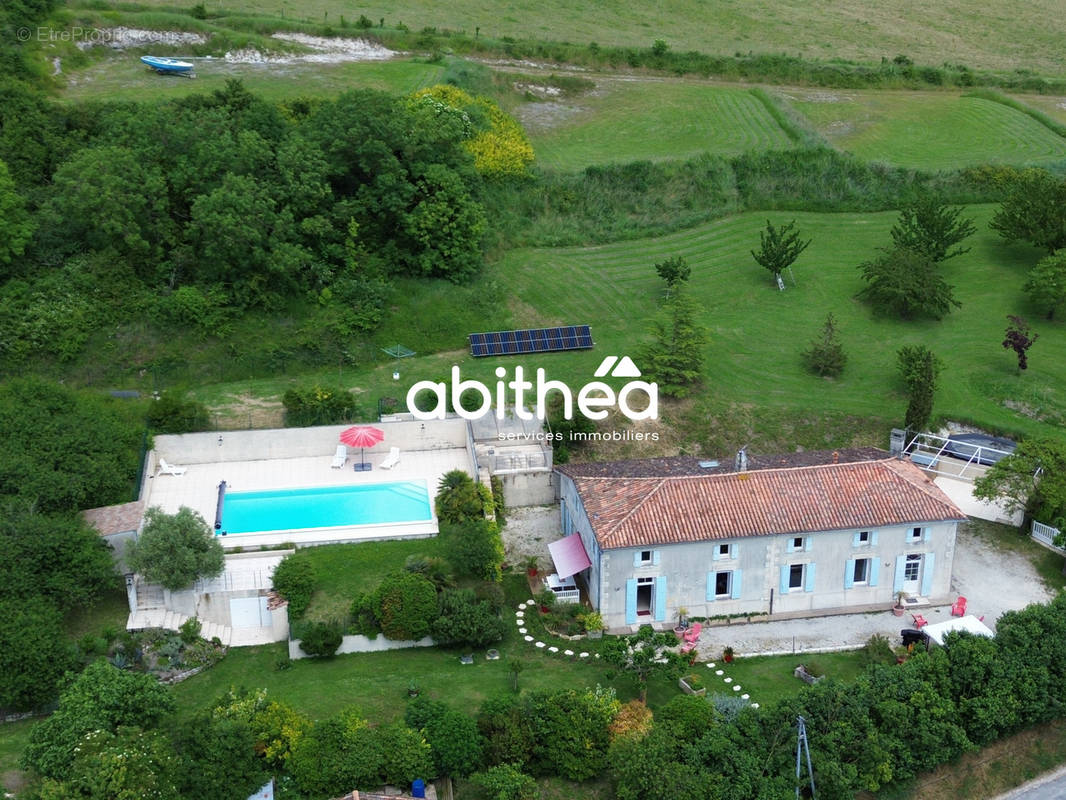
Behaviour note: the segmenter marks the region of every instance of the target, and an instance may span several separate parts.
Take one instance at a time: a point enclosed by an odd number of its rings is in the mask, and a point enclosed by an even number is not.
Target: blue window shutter
[[[931,529],[927,527],[922,528],[922,540],[926,542],[930,541],[931,535]]]
[[[871,546],[876,546],[878,543],[878,532],[875,530],[871,532],[871,539],[870,537]]]
[[[738,569],[733,571],[732,576],[732,588],[731,599],[740,599],[742,587],[742,571]]]
[[[638,567],[642,565],[641,556],[641,551],[637,550],[634,554],[634,567]]]
[[[718,561],[720,557],[719,550],[719,546],[717,543],[712,546],[712,561]]]
[[[814,591],[815,583],[815,563],[810,563],[806,565],[805,572],[805,584],[804,591],[809,593]]]
[[[709,603],[715,601],[716,597],[715,593],[716,587],[716,572],[707,572],[706,599]]]
[[[654,600],[655,610],[654,617],[656,621],[664,621],[666,618],[666,577],[657,577],[655,584],[655,602]]]
[[[855,560],[847,560],[845,564],[844,588],[847,589],[853,588],[854,584],[854,576]]]
[[[853,534],[853,540],[852,547],[859,547],[861,543],[860,540],[860,534],[861,533],[857,532]]]
[[[625,616],[626,624],[635,624],[637,615],[636,610],[637,586],[637,581],[634,577],[626,581],[626,595]]]
[[[923,573],[921,587],[921,592],[923,596],[928,596],[931,591],[934,574],[935,560],[935,553],[927,553],[923,559]]]
[[[652,562],[654,566],[658,566],[660,562],[660,551],[654,549],[653,554],[653,562]]]
[[[868,585],[874,587],[878,585],[879,570],[880,564],[880,559],[876,557],[870,559],[869,575],[868,580]]]
[[[780,590],[781,594],[786,594],[789,590],[789,565],[781,565],[780,570],[781,573],[780,578]]]
[[[804,551],[810,551],[812,548],[812,536],[808,536],[804,538]]]
[[[893,583],[893,592],[896,593],[902,590],[904,581],[905,559],[905,555],[898,555],[896,559],[896,565]]]

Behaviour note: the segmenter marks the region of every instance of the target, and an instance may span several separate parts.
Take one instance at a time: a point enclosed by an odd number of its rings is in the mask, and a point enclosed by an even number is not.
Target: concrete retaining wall
[[[391,650],[433,646],[435,642],[428,636],[419,640],[390,640],[380,635],[373,639],[363,635],[347,635],[343,637],[341,647],[337,650],[337,654],[376,652]],[[310,657],[300,649],[300,640],[294,639],[289,641],[289,658],[294,659],[300,659]]]
[[[499,473],[495,475],[502,483],[505,503],[508,508],[530,506],[551,505],[557,502],[557,494],[552,469],[539,470],[509,473]]]

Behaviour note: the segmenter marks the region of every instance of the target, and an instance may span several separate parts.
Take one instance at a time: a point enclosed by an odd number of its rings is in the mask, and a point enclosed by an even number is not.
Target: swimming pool
[[[393,523],[432,521],[432,512],[425,482],[405,481],[340,487],[326,487],[250,492],[225,492],[221,517],[221,526],[216,535]]]

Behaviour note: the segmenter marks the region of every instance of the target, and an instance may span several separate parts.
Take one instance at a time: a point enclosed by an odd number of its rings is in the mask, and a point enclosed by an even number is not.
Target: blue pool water
[[[426,521],[432,520],[430,501],[425,483],[408,481],[353,486],[313,488],[252,492],[226,492],[224,499],[221,529],[216,532],[230,534],[373,524]]]

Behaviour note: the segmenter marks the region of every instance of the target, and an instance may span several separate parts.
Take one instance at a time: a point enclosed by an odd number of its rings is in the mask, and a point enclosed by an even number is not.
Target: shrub
[[[430,629],[435,642],[441,645],[468,645],[474,647],[483,647],[501,640],[505,632],[505,623],[492,609],[489,602],[477,599],[474,592],[469,589],[449,589],[441,593],[439,605],[439,616],[433,622]]]
[[[863,655],[864,661],[868,664],[890,664],[895,662],[895,656],[889,643],[887,638],[878,634],[874,634],[867,641],[863,649]]]
[[[441,522],[452,523],[460,523],[470,519],[478,519],[484,516],[484,500],[478,486],[466,471],[456,469],[444,474],[439,483],[435,504],[436,513]]]
[[[653,715],[646,705],[635,699],[622,706],[618,713],[608,727],[609,734],[612,741],[623,736],[633,736],[639,738],[645,735],[652,729]]]
[[[839,339],[836,321],[832,313],[828,313],[826,318],[820,336],[811,342],[809,347],[803,354],[803,359],[809,370],[822,377],[837,377],[842,373],[847,359]]]
[[[307,655],[315,657],[330,657],[334,655],[342,642],[343,636],[339,627],[331,623],[320,622],[308,625],[300,642],[300,647]]]
[[[207,430],[210,426],[210,417],[206,406],[194,400],[184,398],[180,393],[165,392],[150,405],[146,417],[147,424],[155,433],[174,434]]]
[[[374,611],[375,603],[373,594],[364,592],[357,595],[352,604],[350,614],[352,621],[352,632],[373,637],[377,635],[381,630],[379,623]]]
[[[273,573],[273,588],[289,602],[289,614],[292,619],[300,619],[309,605],[315,588],[316,578],[313,565],[308,557],[299,554],[291,554],[282,560]]]
[[[536,800],[541,796],[536,781],[530,776],[522,773],[520,764],[502,764],[479,773],[474,774],[471,778],[471,782],[482,789],[491,800]]]
[[[202,625],[198,618],[194,616],[183,622],[179,628],[179,635],[182,642],[187,645],[193,644],[199,637],[202,629]]]
[[[387,575],[374,593],[374,613],[386,637],[395,640],[418,640],[429,634],[431,624],[438,614],[437,593],[433,584],[421,575],[404,571],[399,571]]]
[[[458,524],[441,524],[439,535],[448,561],[464,574],[484,580],[496,582],[502,580],[502,565],[504,557],[503,543],[496,524],[481,518],[468,520]]]
[[[221,545],[201,515],[192,509],[182,506],[174,515],[167,514],[157,507],[149,508],[145,515],[144,528],[138,539],[127,543],[126,558],[131,569],[142,574],[149,582],[156,582],[171,590],[183,589],[199,578],[219,576],[224,568],[224,555]]]
[[[282,400],[285,411],[285,421],[287,426],[294,427],[335,424],[351,421],[355,410],[355,403],[352,394],[345,389],[316,386],[303,389],[288,389],[284,394]]]

